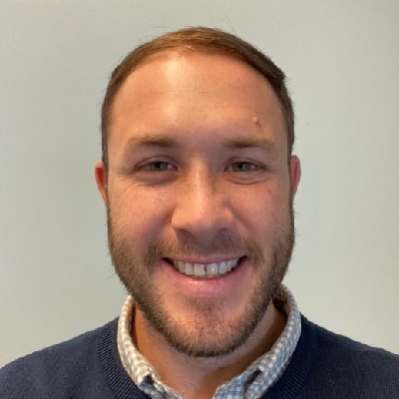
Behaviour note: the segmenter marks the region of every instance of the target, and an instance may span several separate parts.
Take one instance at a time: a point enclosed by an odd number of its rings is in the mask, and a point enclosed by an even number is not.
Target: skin
[[[113,257],[118,274],[128,289],[144,283],[154,304],[167,314],[179,337],[193,340],[192,346],[204,348],[222,348],[232,334],[232,326],[242,323],[261,289],[259,281],[270,281],[277,274],[278,284],[283,277],[289,258],[283,261],[276,272],[272,267],[272,258],[276,250],[276,239],[287,236],[291,220],[291,206],[300,178],[300,163],[296,156],[288,157],[286,128],[280,104],[268,82],[259,74],[244,63],[222,55],[161,53],[148,58],[129,77],[116,96],[108,145],[109,169],[98,161],[95,171],[97,185],[107,208],[112,253],[122,248],[132,266],[126,266],[121,257]],[[217,387],[240,373],[259,356],[269,350],[285,326],[286,318],[271,303],[262,313],[259,321],[239,346],[220,356],[194,357],[173,346],[154,325],[138,302],[131,334],[139,350],[152,364],[165,382],[186,398],[211,398]],[[237,258],[244,259],[241,267],[231,274],[214,281],[183,276],[167,263],[165,258],[195,263],[208,263]],[[258,248],[261,261],[256,261],[249,252],[248,240]],[[153,242],[162,243],[150,259],[144,255]],[[199,328],[202,334],[195,341]]]

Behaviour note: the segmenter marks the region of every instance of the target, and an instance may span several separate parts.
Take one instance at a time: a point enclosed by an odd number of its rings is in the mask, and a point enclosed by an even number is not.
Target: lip
[[[251,269],[249,263],[249,259],[245,257],[239,260],[239,264],[230,272],[223,276],[211,278],[190,276],[181,273],[164,258],[160,259],[159,266],[155,268],[155,273],[154,277],[170,288],[168,289],[173,289],[183,296],[197,298],[224,298],[235,295],[237,287],[244,284],[247,276]],[[196,257],[195,263],[200,263]],[[229,259],[238,259],[229,257]],[[205,263],[203,258],[201,261]],[[209,262],[208,258],[205,262]]]

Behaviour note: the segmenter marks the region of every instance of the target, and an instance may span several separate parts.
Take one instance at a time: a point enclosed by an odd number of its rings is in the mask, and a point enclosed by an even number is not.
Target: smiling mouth
[[[207,278],[214,278],[223,276],[227,274],[236,268],[243,258],[237,258],[229,261],[224,261],[217,263],[216,262],[203,264],[197,263],[192,263],[174,260],[170,259],[166,259],[176,270],[185,275],[189,276]]]

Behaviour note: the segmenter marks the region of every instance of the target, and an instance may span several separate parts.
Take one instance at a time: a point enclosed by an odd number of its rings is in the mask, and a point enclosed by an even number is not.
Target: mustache
[[[204,244],[193,238],[187,238],[181,239],[176,243],[172,243],[160,240],[151,242],[144,253],[144,263],[150,265],[157,259],[162,257],[170,259],[188,256],[199,256],[226,255],[234,257],[248,256],[254,263],[258,263],[263,260],[263,256],[260,246],[250,239],[242,239],[230,236],[218,235],[212,242]]]

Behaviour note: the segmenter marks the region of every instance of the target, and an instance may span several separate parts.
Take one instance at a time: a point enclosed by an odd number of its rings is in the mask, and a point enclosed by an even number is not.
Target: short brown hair
[[[205,27],[190,27],[165,34],[141,45],[126,56],[123,60],[114,70],[110,79],[102,106],[101,120],[102,142],[102,160],[106,168],[108,167],[108,136],[112,113],[112,106],[116,95],[123,84],[128,77],[144,59],[156,53],[164,51],[187,52],[197,52],[211,54],[227,55],[242,61],[252,67],[263,75],[272,87],[281,104],[287,128],[288,140],[288,150],[291,155],[294,142],[294,114],[292,102],[285,83],[285,73],[274,64],[272,60],[250,44],[234,35],[221,30]]]

